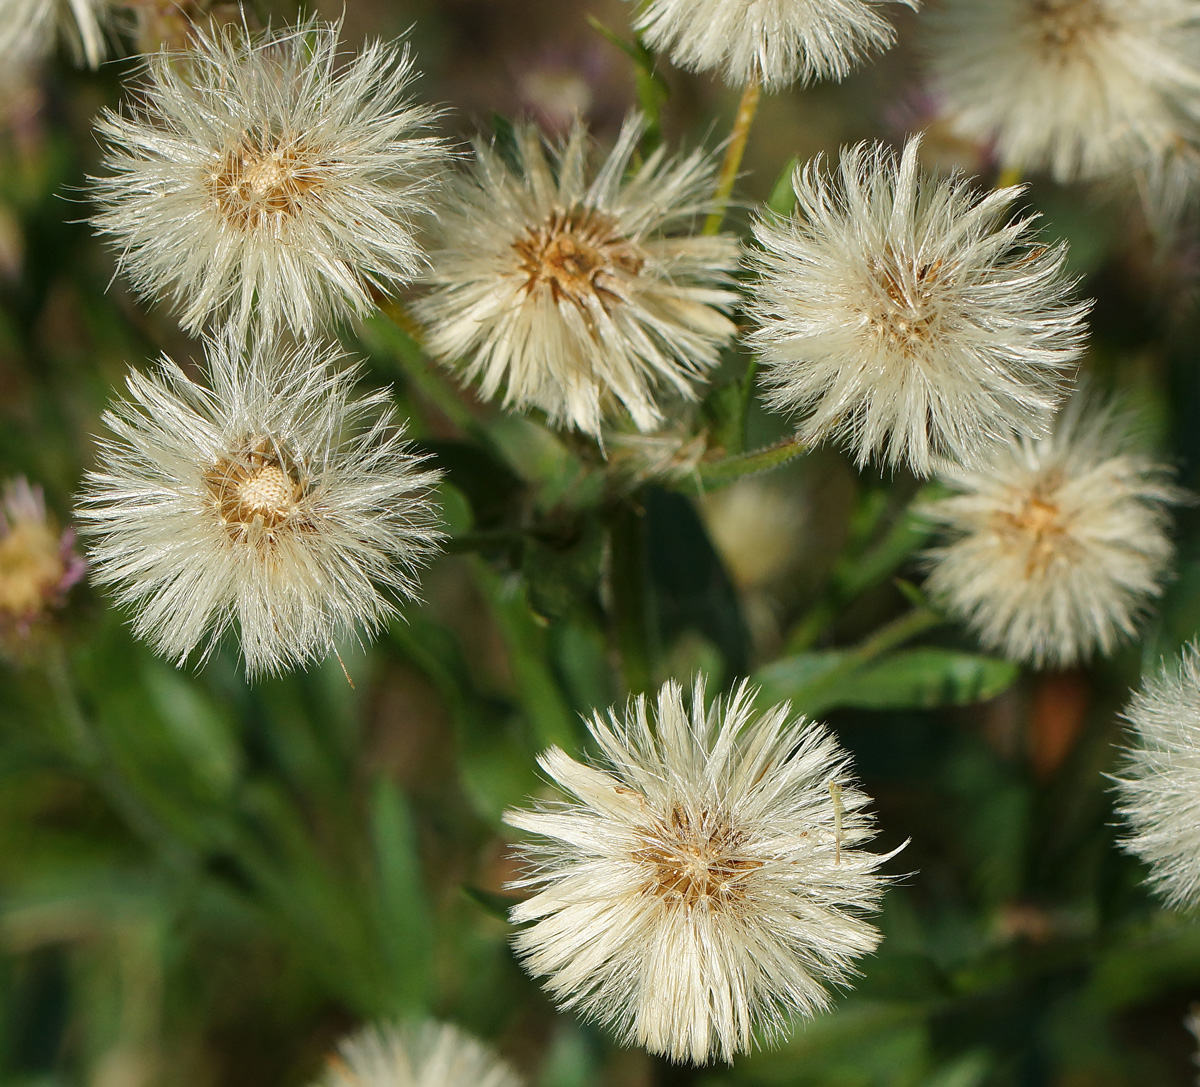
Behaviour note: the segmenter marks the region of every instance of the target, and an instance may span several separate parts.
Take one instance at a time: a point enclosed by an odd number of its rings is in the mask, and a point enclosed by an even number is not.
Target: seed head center
[[[746,897],[748,877],[763,863],[744,854],[744,833],[733,828],[727,820],[706,812],[695,816],[676,806],[667,819],[646,834],[644,845],[633,856],[647,868],[645,891],[673,904],[689,909],[699,906],[719,908],[740,902]]]
[[[233,539],[242,539],[255,534],[269,534],[291,520],[307,489],[278,454],[262,447],[258,447],[242,456],[221,459],[206,475],[206,482],[222,521]]]
[[[926,339],[936,319],[934,297],[943,263],[940,259],[926,263],[917,262],[902,265],[897,254],[889,251],[873,259],[872,264],[879,290],[875,294],[868,317],[869,323],[878,338],[892,350],[908,354]]]
[[[1114,27],[1113,20],[1100,0],[1032,0],[1032,9],[1037,37],[1042,48],[1050,52],[1060,52],[1081,44],[1087,39]]]
[[[303,148],[281,141],[269,147],[247,137],[226,153],[211,178],[211,187],[216,204],[225,220],[236,227],[245,230],[258,228],[268,218],[279,220],[300,215],[306,201],[321,187],[322,175]]]
[[[576,209],[568,212],[554,212],[540,227],[527,229],[513,244],[526,292],[531,293],[543,284],[549,289],[555,302],[567,301],[586,309],[589,300],[598,301],[607,311],[624,299],[623,279],[637,277],[645,264],[644,258],[633,243],[621,234],[614,219],[592,209]]]
[[[1043,491],[1036,491],[1024,499],[1017,509],[999,514],[999,530],[1026,551],[1026,577],[1042,576],[1070,544],[1069,533],[1060,506]]]

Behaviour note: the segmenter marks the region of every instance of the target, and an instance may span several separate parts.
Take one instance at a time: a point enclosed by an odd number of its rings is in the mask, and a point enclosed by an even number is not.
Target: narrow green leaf
[[[799,164],[799,157],[793,156],[788,162],[778,177],[766,202],[767,209],[781,217],[789,217],[795,208],[796,197],[792,182],[793,175]]]
[[[812,715],[834,707],[878,709],[926,708],[950,705],[969,705],[996,697],[1013,684],[1019,673],[1018,667],[1007,661],[959,651],[936,648],[920,648],[900,651],[875,662],[855,666],[852,650],[837,650],[796,654],[762,668],[756,677],[768,699],[791,698],[799,708]]]
[[[488,914],[495,918],[507,923],[509,919],[508,910],[520,900],[514,897],[485,890],[471,885],[464,884],[460,886],[464,895]]]

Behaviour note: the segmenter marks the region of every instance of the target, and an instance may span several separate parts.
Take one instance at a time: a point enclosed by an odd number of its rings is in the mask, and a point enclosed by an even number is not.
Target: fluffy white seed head
[[[789,220],[761,219],[753,228],[761,249],[752,261],[759,274],[747,309],[758,327],[749,340],[761,354],[769,404],[777,410],[800,413],[800,435],[806,440],[841,439],[861,466],[873,459],[909,467],[920,477],[947,463],[975,464],[1010,433],[1044,433],[1060,397],[1060,383],[1083,349],[1087,304],[1070,300],[1072,283],[1065,273],[1066,246],[1037,246],[1029,218],[1005,219],[1020,188],[977,194],[961,176],[939,179],[920,175],[917,139],[913,138],[899,157],[879,144],[860,144],[842,151],[837,182],[825,175],[819,158],[794,174],[797,210]]]
[[[57,36],[65,39],[79,61],[93,68],[98,67],[106,52],[105,24],[108,14],[109,0],[0,0],[0,58],[6,65],[27,63],[43,56],[53,49]]]
[[[1052,434],[1040,440],[1015,439],[980,469],[949,472],[944,479],[955,494],[928,506],[925,514],[942,528],[947,542],[928,554],[930,572],[926,586],[931,595],[970,626],[985,646],[1002,651],[1007,657],[1039,666],[1070,666],[1098,652],[1106,654],[1135,632],[1137,623],[1160,592],[1174,552],[1169,535],[1169,507],[1182,498],[1165,467],[1134,451],[1126,418],[1077,396],[1066,406]]]
[[[932,89],[958,135],[995,145],[997,156],[1006,165],[1023,171],[1048,170],[1060,181],[1133,173],[1161,174],[1182,138],[1194,142],[1200,117],[1200,4],[1195,0],[948,0],[933,17],[936,30],[929,49]]]
[[[705,237],[687,233],[696,217],[710,208],[715,163],[705,151],[670,159],[661,147],[630,168],[645,121],[636,114],[626,121],[613,151],[595,173],[589,171],[590,141],[585,128],[577,122],[562,145],[552,149],[533,126],[516,129],[512,167],[498,148],[477,141],[474,169],[449,188],[431,257],[433,290],[417,307],[432,353],[478,383],[485,398],[502,396],[505,408],[541,408],[553,422],[598,436],[604,417],[623,407],[641,431],[654,429],[664,418],[654,393],[661,386],[684,398],[695,398],[693,384],[716,364],[721,347],[732,339],[736,327],[726,314],[737,300],[730,283],[740,257],[737,240],[729,236]]]
[[[798,81],[805,83],[824,78],[841,79],[869,53],[888,48],[894,42],[895,30],[882,13],[886,0],[652,0],[639,15],[635,24],[652,50],[668,52],[675,64],[693,70],[719,72],[728,83],[741,86],[757,79],[770,88],[780,88]],[[915,9],[919,0],[895,0]]]
[[[428,1021],[402,1025],[370,1025],[345,1038],[338,1047],[338,1053],[319,1082],[320,1087],[523,1087],[523,1081],[512,1068],[487,1046],[450,1024]]]
[[[861,916],[876,907],[886,881],[876,871],[885,858],[861,848],[873,835],[866,796],[854,786],[847,755],[824,727],[793,717],[786,703],[755,714],[747,685],[706,711],[703,682],[698,680],[689,707],[677,683],[664,685],[653,708],[640,695],[624,713],[597,714],[588,726],[601,754],[594,764],[578,762],[556,747],[543,754],[539,765],[568,798],[506,813],[506,821],[539,837],[523,848],[530,874],[515,885],[537,891],[510,914],[522,926],[513,943],[526,969],[544,982],[558,1004],[614,1029],[620,1039],[681,1062],[729,1059],[753,1046],[755,1033],[779,1036],[793,1015],[811,1015],[829,1005],[826,983],[845,984],[856,959],[874,949],[881,937]]]
[[[1117,810],[1125,825],[1124,849],[1150,865],[1150,884],[1173,908],[1190,909],[1200,905],[1200,650],[1193,644],[1184,649],[1182,658],[1146,680],[1124,713],[1132,733],[1131,744],[1116,782]]]
[[[376,633],[396,612],[396,600],[411,600],[418,590],[414,572],[430,557],[440,534],[429,492],[439,476],[406,449],[384,391],[354,398],[354,370],[336,370],[331,352],[308,347],[279,360],[240,356],[226,344],[217,343],[209,356],[210,386],[195,383],[167,358],[154,374],[129,373],[129,399],[118,402],[103,416],[110,433],[100,444],[100,467],[88,475],[78,517],[91,541],[92,577],[132,611],[134,630],[158,651],[181,663],[200,644],[206,657],[224,630],[236,624],[248,674],[277,673],[331,653],[340,638]]]
[[[338,26],[309,21],[289,30],[255,37],[239,27],[195,31],[195,50],[151,56],[137,101],[123,113],[105,111],[96,128],[106,146],[107,177],[93,179],[93,193],[101,209],[92,222],[120,246],[120,266],[144,296],[170,299],[190,332],[213,320],[244,332],[254,319],[266,335],[283,326],[298,334],[311,335],[333,320],[372,309],[370,293],[416,277],[424,261],[412,224],[426,209],[445,150],[441,140],[420,135],[437,113],[405,97],[413,72],[407,48],[374,42],[343,63],[338,52]]]

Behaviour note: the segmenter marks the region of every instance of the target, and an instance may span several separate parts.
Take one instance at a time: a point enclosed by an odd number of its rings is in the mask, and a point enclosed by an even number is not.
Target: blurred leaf
[[[475,561],[472,565],[477,581],[490,605],[506,646],[518,701],[538,749],[556,744],[570,751],[576,738],[575,716],[567,705],[557,678],[553,673],[546,630],[531,611],[524,583],[501,579],[481,562]]]
[[[463,884],[461,888],[465,896],[476,905],[495,918],[508,923],[509,919],[509,911],[520,899],[513,896],[505,895],[489,891],[471,885]]]
[[[865,666],[848,668],[853,662],[853,650],[837,650],[803,653],[779,660],[759,670],[755,677],[769,700],[792,699],[805,713],[816,714],[834,707],[877,709],[906,709],[971,704],[992,699],[1008,688],[1019,675],[1019,667],[1009,662],[966,652],[936,648],[904,650]]]
[[[645,491],[645,556],[649,592],[663,646],[684,632],[694,631],[704,636],[721,652],[729,676],[746,674],[749,655],[749,637],[741,612],[739,599],[722,561],[708,535],[707,529],[690,499],[677,493],[652,487]]]
[[[413,827],[405,798],[392,782],[382,778],[376,780],[371,795],[371,828],[377,875],[380,924],[380,952],[387,961],[393,985],[395,1005],[388,1014],[411,1015],[425,1008],[432,991],[431,954],[434,932],[425,896]]]
[[[993,1068],[992,1060],[984,1050],[970,1053],[941,1070],[927,1080],[921,1087],[982,1087]]]
[[[598,521],[593,518],[574,526],[574,538],[563,541],[547,539],[545,535],[526,537],[522,558],[522,568],[529,604],[535,614],[547,621],[559,621],[577,611],[582,603],[594,594],[599,580],[603,548],[603,535]]]

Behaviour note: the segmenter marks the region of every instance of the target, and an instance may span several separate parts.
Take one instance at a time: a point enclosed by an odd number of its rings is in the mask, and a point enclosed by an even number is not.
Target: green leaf
[[[462,884],[461,889],[466,897],[485,912],[495,918],[508,923],[509,919],[509,910],[520,900],[514,897],[493,892],[472,885]]]
[[[766,696],[774,700],[789,698],[806,713],[815,714],[834,707],[877,709],[906,709],[971,704],[992,699],[1011,686],[1020,672],[1017,666],[1007,661],[959,651],[936,648],[919,648],[897,652],[876,662],[855,667],[851,651],[841,650],[804,653],[785,658],[761,669],[757,676]]]
[[[781,217],[790,216],[795,207],[796,197],[792,182],[793,175],[799,164],[799,157],[793,156],[786,165],[778,177],[766,202],[767,209]]]
[[[374,848],[381,954],[386,956],[393,990],[394,1014],[412,1013],[423,1008],[431,988],[430,952],[433,936],[433,927],[425,897],[413,826],[405,798],[394,783],[380,777],[372,790],[370,807],[372,840]]]

